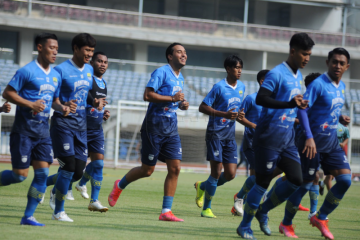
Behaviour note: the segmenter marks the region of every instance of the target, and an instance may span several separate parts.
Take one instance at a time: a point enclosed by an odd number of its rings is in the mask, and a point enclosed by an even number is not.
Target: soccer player
[[[58,159],[61,169],[55,176],[48,177],[48,180],[56,183],[50,194],[50,207],[55,210],[51,218],[54,220],[69,222],[74,222],[67,215],[64,210],[65,195],[66,195],[71,181],[77,181],[82,177],[84,168],[85,168],[88,154],[87,146],[86,119],[86,104],[88,92],[92,89],[92,82],[93,68],[87,63],[93,55],[96,41],[90,34],[82,33],[75,36],[72,40],[73,57],[54,68],[61,76],[60,84],[60,101],[70,107],[71,113],[66,117],[63,116],[56,110],[52,118],[50,133],[53,141],[54,157]],[[93,105],[101,111],[105,103],[102,99],[95,99]]]
[[[231,211],[233,215],[243,216],[243,204],[245,195],[248,193],[255,183],[255,154],[254,150],[252,146],[253,141],[253,137],[256,127],[258,121],[262,110],[262,106],[256,105],[255,101],[257,92],[247,95],[241,105],[241,109],[244,109],[245,117],[239,122],[245,126],[242,149],[249,163],[250,167],[250,175],[245,182],[243,186],[240,190],[234,197],[234,205]],[[257,81],[260,87],[264,81],[265,77],[269,70],[260,70],[257,75]]]
[[[304,99],[308,101],[309,110],[299,110],[298,115],[303,132],[300,141],[299,149],[303,149],[301,156],[304,182],[300,188],[289,198],[286,207],[284,219],[280,226],[286,236],[296,237],[292,225],[292,220],[296,212],[296,208],[303,197],[309,189],[314,178],[314,169],[318,169],[320,161],[325,175],[331,174],[335,177],[337,182],[329,191],[318,213],[310,219],[310,223],[318,228],[326,239],[334,239],[334,238],[328,227],[328,222],[327,217],[339,204],[351,184],[351,172],[349,163],[343,150],[339,145],[337,137],[337,127],[341,110],[345,102],[345,85],[341,80],[343,74],[349,68],[350,54],[343,48],[336,48],[329,52],[327,61],[328,71],[320,76],[309,85],[304,95]]]
[[[86,183],[90,180],[91,182],[91,199],[88,208],[91,211],[95,211],[104,212],[108,211],[108,208],[103,206],[102,205],[98,198],[102,183],[103,178],[104,154],[104,135],[102,126],[103,120],[107,120],[110,116],[110,112],[104,108],[100,111],[92,106],[93,100],[95,98],[106,98],[107,94],[107,85],[103,77],[108,67],[108,59],[104,52],[95,52],[90,63],[94,69],[93,84],[92,90],[89,90],[87,102],[88,102],[86,111],[87,113],[87,145],[91,162],[87,165],[83,176],[75,187],[81,194],[83,198],[87,199],[90,197],[87,193]]]
[[[10,146],[12,166],[12,170],[6,170],[0,173],[0,186],[4,186],[24,181],[28,175],[30,164],[34,169],[34,178],[30,186],[27,196],[28,200],[24,215],[21,220],[20,225],[45,226],[45,224],[39,223],[33,215],[46,189],[46,181],[49,171],[49,167],[53,160],[53,154],[48,122],[51,106],[63,116],[69,115],[70,109],[62,105],[59,100],[59,87],[60,75],[49,65],[55,62],[58,49],[58,43],[56,35],[48,33],[39,34],[35,39],[35,44],[38,51],[38,58],[18,70],[3,92],[3,97],[8,101],[17,105],[15,119],[10,137]]]
[[[172,43],[166,50],[166,58],[169,64],[159,68],[153,72],[144,92],[144,100],[150,102],[148,108],[141,130],[142,145],[141,158],[142,163],[140,167],[136,167],[132,169],[120,180],[116,180],[112,190],[108,198],[109,203],[112,208],[115,205],[121,193],[126,187],[130,183],[142,178],[151,176],[155,168],[156,163],[158,159],[166,162],[168,170],[168,174],[165,180],[162,210],[158,220],[167,221],[183,222],[183,219],[177,218],[171,211],[172,204],[176,189],[178,178],[180,171],[180,162],[182,158],[182,151],[180,138],[178,133],[176,109],[180,108],[182,110],[187,110],[190,104],[185,100],[183,91],[184,85],[184,79],[180,71],[186,64],[187,56],[185,48],[179,43]]]
[[[272,235],[268,225],[268,220],[267,213],[272,209],[287,199],[302,183],[302,175],[299,155],[294,143],[294,123],[298,107],[305,108],[307,104],[303,99],[301,92],[301,86],[302,76],[298,68],[304,68],[309,61],[314,41],[305,33],[298,33],[293,35],[290,41],[290,49],[287,61],[280,64],[270,71],[266,76],[264,82],[260,88],[256,98],[256,104],[263,106],[260,118],[256,127],[253,140],[253,145],[255,152],[255,166],[256,182],[252,189],[249,191],[244,209],[244,215],[241,223],[236,232],[243,238],[248,239],[255,239],[251,227],[251,222],[254,216],[258,219],[262,231],[267,235]],[[287,175],[287,180],[281,182],[263,204],[259,207],[260,202],[273,177],[273,172],[277,166]]]
[[[209,116],[206,134],[207,156],[207,160],[210,161],[211,173],[207,180],[203,182],[199,181],[195,183],[196,195],[196,203],[199,208],[204,207],[201,213],[201,217],[216,218],[211,209],[211,201],[215,194],[217,187],[222,185],[227,182],[232,180],[236,176],[237,162],[237,145],[235,139],[235,125],[239,110],[244,97],[245,89],[245,85],[239,81],[243,66],[243,61],[239,56],[231,55],[224,60],[224,67],[227,73],[227,77],[214,85],[202,102],[199,107],[199,111]],[[224,166],[224,172],[221,171]],[[204,198],[205,191],[205,200]]]

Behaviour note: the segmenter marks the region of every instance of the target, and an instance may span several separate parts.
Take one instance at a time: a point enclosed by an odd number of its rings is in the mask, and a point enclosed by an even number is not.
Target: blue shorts
[[[209,161],[211,160],[223,163],[233,163],[237,164],[238,160],[237,153],[237,145],[235,140],[223,140],[214,139],[210,140],[206,140],[207,152],[207,160]]]
[[[104,134],[102,129],[100,130],[87,130],[87,144],[88,152],[97,153],[104,155]]]
[[[329,153],[317,153],[314,159],[308,159],[305,154],[301,154],[301,162],[303,175],[303,179],[311,181],[315,178],[315,173],[319,168],[320,162],[325,175],[330,175],[330,170],[346,169],[350,170],[350,166],[344,151],[340,146]]]
[[[11,160],[13,168],[18,169],[27,169],[31,165],[31,161],[34,160],[44,161],[51,164],[53,161],[53,153],[51,139],[50,137],[46,138],[35,138],[31,137],[18,133],[12,132],[10,135],[10,144]]]
[[[251,148],[247,148],[244,152],[243,150],[244,155],[245,155],[249,165],[250,165],[250,169],[255,169],[255,151]]]
[[[50,133],[53,143],[54,157],[57,158],[72,156],[75,156],[75,158],[83,161],[87,161],[88,154],[87,143],[87,131],[77,131],[57,125],[52,125],[50,129]]]
[[[255,170],[257,174],[265,174],[267,175],[272,173],[277,166],[283,157],[284,158],[288,158],[293,160],[301,164],[300,159],[300,157],[298,153],[298,149],[293,145],[285,149],[280,151],[265,148],[260,146],[256,146],[254,150],[255,152]]]
[[[141,159],[142,163],[151,166],[155,166],[158,159],[161,161],[165,162],[165,160],[182,160],[182,152],[181,141],[179,135],[169,136],[163,136],[155,134],[149,133],[146,131],[141,131],[142,145],[141,153],[142,155]]]

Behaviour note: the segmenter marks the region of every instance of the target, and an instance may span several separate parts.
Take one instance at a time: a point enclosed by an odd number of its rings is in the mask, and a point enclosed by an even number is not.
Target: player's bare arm
[[[155,93],[154,89],[149,87],[148,86],[145,90],[144,95],[143,97],[144,101],[157,103],[168,102],[174,102],[183,101],[184,99],[184,93],[183,93],[180,91],[175,94],[176,95],[170,96],[166,96]]]
[[[45,104],[45,101],[41,99],[38,100],[34,102],[32,102],[23,98],[20,96],[18,94],[15,89],[8,85],[5,89],[3,93],[3,98],[4,98],[8,101],[22,107],[27,107],[31,109],[36,112],[40,112],[44,111],[45,107],[44,102]]]
[[[72,113],[76,113],[77,105],[77,100],[70,100],[69,102],[65,102],[64,105],[69,107],[70,108],[70,112]]]
[[[254,129],[256,129],[257,124],[256,126],[256,124],[251,122],[244,117],[244,119],[243,117],[240,121],[238,117],[237,120],[238,122],[246,127]]]
[[[203,113],[210,116],[223,117],[227,119],[234,120],[237,118],[238,114],[238,112],[234,112],[235,108],[231,109],[226,112],[220,111],[218,111],[207,105],[206,105],[203,101],[199,107],[199,112]]]
[[[95,107],[100,111],[109,103],[106,100],[106,98],[94,98],[93,105]]]
[[[55,98],[53,99],[52,108],[56,111],[58,111],[63,113],[63,116],[67,116],[70,112],[70,107],[63,105],[61,103],[59,99],[60,98]]]

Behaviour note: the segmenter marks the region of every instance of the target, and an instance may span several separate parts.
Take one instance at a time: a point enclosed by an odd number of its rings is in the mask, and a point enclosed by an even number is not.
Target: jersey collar
[[[225,79],[226,84],[234,90],[238,87],[237,86],[238,83],[237,82],[235,86],[230,85],[225,77],[224,81]]]
[[[69,60],[74,67],[76,67],[81,73],[84,69],[85,67],[85,63],[84,66],[81,68],[74,63],[72,59],[69,59]]]
[[[295,78],[297,79],[298,74],[298,70],[296,73],[297,74],[295,74],[289,65],[284,61],[283,63],[288,69],[294,77]]]
[[[339,84],[336,84],[335,81],[333,81],[330,77],[326,71],[324,74],[327,78],[329,81],[330,82],[337,88],[339,88],[340,84],[340,80],[341,81],[340,79]]]
[[[178,79],[180,75],[180,72],[179,75],[176,74],[172,68],[170,64],[168,64],[169,67],[176,78]]]
[[[35,62],[40,69],[47,75],[49,74],[51,70],[51,65],[48,70],[45,70],[39,63],[37,59],[35,59]]]

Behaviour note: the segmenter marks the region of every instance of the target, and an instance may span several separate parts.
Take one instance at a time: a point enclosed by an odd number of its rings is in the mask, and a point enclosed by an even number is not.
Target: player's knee
[[[150,167],[144,167],[144,166],[141,168],[142,172],[142,176],[145,177],[150,177],[154,171],[154,168],[149,166]]]
[[[27,177],[27,173],[22,175],[19,175],[13,172],[12,175],[15,182],[18,183],[23,182]]]
[[[75,156],[67,156],[69,157],[64,157],[58,158],[58,159],[61,169],[69,172],[75,172],[76,165],[75,160]]]
[[[102,169],[104,165],[104,161],[102,160],[95,160],[97,161],[93,161],[92,164],[93,168],[100,169]]]
[[[335,183],[341,185],[341,189],[342,189],[346,191],[351,185],[351,174],[342,174],[344,175],[340,175],[336,177],[336,182],[338,183]]]
[[[268,175],[258,174],[256,174],[256,178],[255,180],[257,185],[258,185],[263,188],[267,189],[269,186],[271,182],[272,178],[272,174]]]
[[[174,175],[178,176],[180,173],[181,169],[180,165],[176,166],[171,166],[173,167],[169,168],[169,172]]]
[[[287,180],[291,183],[297,186],[301,186],[303,183],[303,181],[302,176],[287,176]]]
[[[225,174],[225,179],[228,181],[230,181],[234,179],[236,175],[236,172],[232,172]]]

